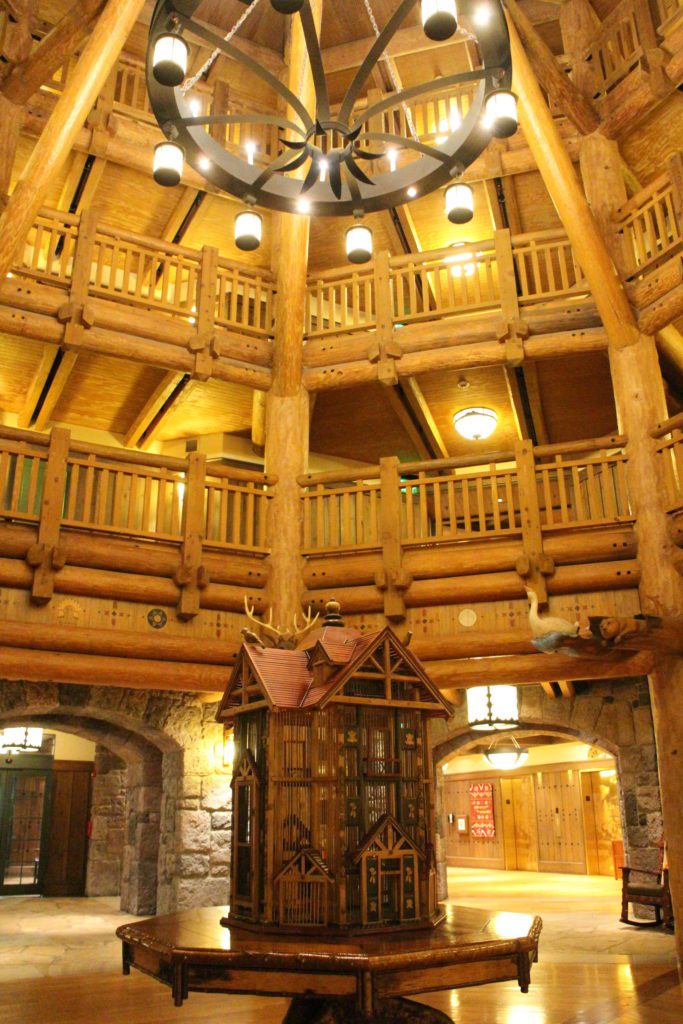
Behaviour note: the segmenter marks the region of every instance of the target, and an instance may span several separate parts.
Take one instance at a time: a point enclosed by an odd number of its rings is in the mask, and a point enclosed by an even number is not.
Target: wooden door
[[[611,770],[581,772],[581,784],[587,867],[588,874],[611,876],[614,872],[613,843],[622,840],[616,771]]]
[[[0,770],[0,895],[41,893],[44,874],[51,792],[51,773],[47,770],[35,770],[28,768]],[[24,754],[22,758],[24,763],[32,759]]]
[[[42,891],[45,896],[79,896],[84,895],[88,845],[88,823],[90,812],[91,779],[93,767],[91,762],[54,761],[52,766],[53,772],[53,785],[52,806],[46,851],[46,864]]]
[[[538,871],[538,841],[535,799],[533,777],[529,775],[501,778],[505,858],[505,866],[507,870],[515,870]]]
[[[581,794],[579,772],[573,769],[539,772],[534,775],[538,828],[539,870],[572,873],[586,873],[586,863]]]

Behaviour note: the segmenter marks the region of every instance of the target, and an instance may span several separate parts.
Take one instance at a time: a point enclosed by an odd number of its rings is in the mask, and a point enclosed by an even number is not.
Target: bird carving
[[[240,631],[245,643],[255,644],[261,647],[265,646],[261,638],[253,631],[247,627],[243,627]]]
[[[580,622],[571,623],[562,617],[549,615],[539,616],[538,611],[538,597],[535,591],[529,588],[525,588],[530,603],[529,614],[529,623],[533,637],[543,637],[549,634],[557,634],[561,636],[575,636],[579,634]]]

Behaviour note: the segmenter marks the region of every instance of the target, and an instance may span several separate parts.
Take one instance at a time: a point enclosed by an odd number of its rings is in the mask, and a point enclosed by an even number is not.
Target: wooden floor
[[[514,984],[501,984],[437,994],[421,999],[449,1014],[457,1024],[680,1024],[683,1019],[683,998],[676,971],[669,966],[612,964],[590,965],[549,964],[534,968],[530,993],[523,995]],[[169,990],[144,976],[92,975],[84,978],[64,977],[6,983],[0,986],[0,1020],[5,1024],[229,1024],[279,1024],[288,1005],[285,1000],[193,994],[180,1010],[173,1007]]]

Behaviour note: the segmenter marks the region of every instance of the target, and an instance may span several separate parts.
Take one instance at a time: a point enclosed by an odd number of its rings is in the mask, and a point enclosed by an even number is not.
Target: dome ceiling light
[[[497,425],[497,414],[491,409],[484,407],[470,407],[461,410],[454,415],[453,424],[456,431],[466,440],[477,441],[486,439],[493,433]]]
[[[495,739],[484,755],[485,759],[492,768],[505,771],[520,767],[527,762],[529,754],[528,750],[522,748],[513,736],[508,740]]]
[[[467,689],[467,706],[468,722],[471,729],[477,731],[495,731],[519,727],[518,699],[517,687],[510,685],[472,687]]]
[[[366,213],[392,208],[446,186],[446,212],[452,223],[466,223],[473,215],[472,189],[457,180],[494,137],[504,138],[517,128],[516,101],[510,89],[512,71],[509,41],[502,0],[394,0],[390,16],[382,27],[377,26],[370,0],[364,3],[377,37],[353,77],[339,108],[332,111],[318,32],[309,0],[269,0],[276,13],[300,17],[315,94],[315,109],[309,111],[297,94],[233,43],[233,37],[263,0],[252,0],[226,36],[218,29],[194,18],[202,0],[157,0],[148,37],[147,84],[152,110],[168,142],[155,150],[154,179],[167,187],[181,181],[184,160],[213,187],[241,199],[248,208],[258,206],[296,214],[305,202],[309,214],[362,217]],[[403,88],[398,84],[378,101],[361,106],[370,79],[396,33],[411,16],[418,5],[426,37],[440,41],[460,34],[477,42],[480,66]],[[272,111],[205,112],[191,98],[191,90],[221,54],[264,81],[291,112],[288,118],[274,100]],[[411,101],[425,102],[445,94],[451,109],[419,137],[410,108]],[[250,146],[224,146],[211,133],[215,126],[238,125],[243,138],[251,136]],[[189,44],[206,46],[213,52],[196,74],[187,79]],[[252,137],[272,128],[277,130],[277,151],[267,154],[263,145],[258,153]],[[358,10],[360,5],[346,0],[349,9]],[[466,93],[463,115],[460,104],[463,89]]]

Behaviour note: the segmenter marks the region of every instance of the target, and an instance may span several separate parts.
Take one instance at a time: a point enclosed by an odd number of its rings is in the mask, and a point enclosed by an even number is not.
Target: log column
[[[145,0],[109,0],[94,29],[31,155],[0,220],[0,281],[4,279],[39,210],[43,204],[49,186],[59,172],[121,51],[128,36],[145,5]]]
[[[300,614],[304,589],[302,547],[302,516],[303,504],[297,478],[307,471],[309,434],[309,396],[303,384],[303,341],[310,221],[306,216],[282,214],[271,218],[277,262],[273,372],[273,383],[266,399],[265,465],[267,473],[278,477],[273,498],[269,506],[269,575],[266,591],[266,602],[273,611],[274,621],[284,627],[292,627],[294,616]],[[290,21],[290,30],[288,88],[301,98],[309,111],[314,108],[314,95],[310,73],[301,74],[307,57],[300,19],[293,17]],[[312,3],[314,17],[319,28],[322,10],[322,0]],[[295,111],[289,110],[286,116],[298,120]]]
[[[641,334],[615,267],[552,118],[514,26],[510,25],[515,90],[520,98],[520,124],[587,279],[608,336],[610,364],[620,431],[627,436],[629,493],[636,518],[639,563],[641,571],[640,594],[643,612],[675,616],[683,605],[683,581],[675,570],[663,499],[665,488],[650,432],[666,414],[665,396],[654,340]],[[683,921],[683,788],[680,784],[683,764],[683,709],[680,698],[683,675],[682,659],[671,658],[660,661],[651,681],[666,838],[669,852],[671,885],[675,914]],[[587,175],[594,184],[594,204],[611,202],[607,171],[599,164]],[[683,929],[677,929],[678,960],[683,961]]]

